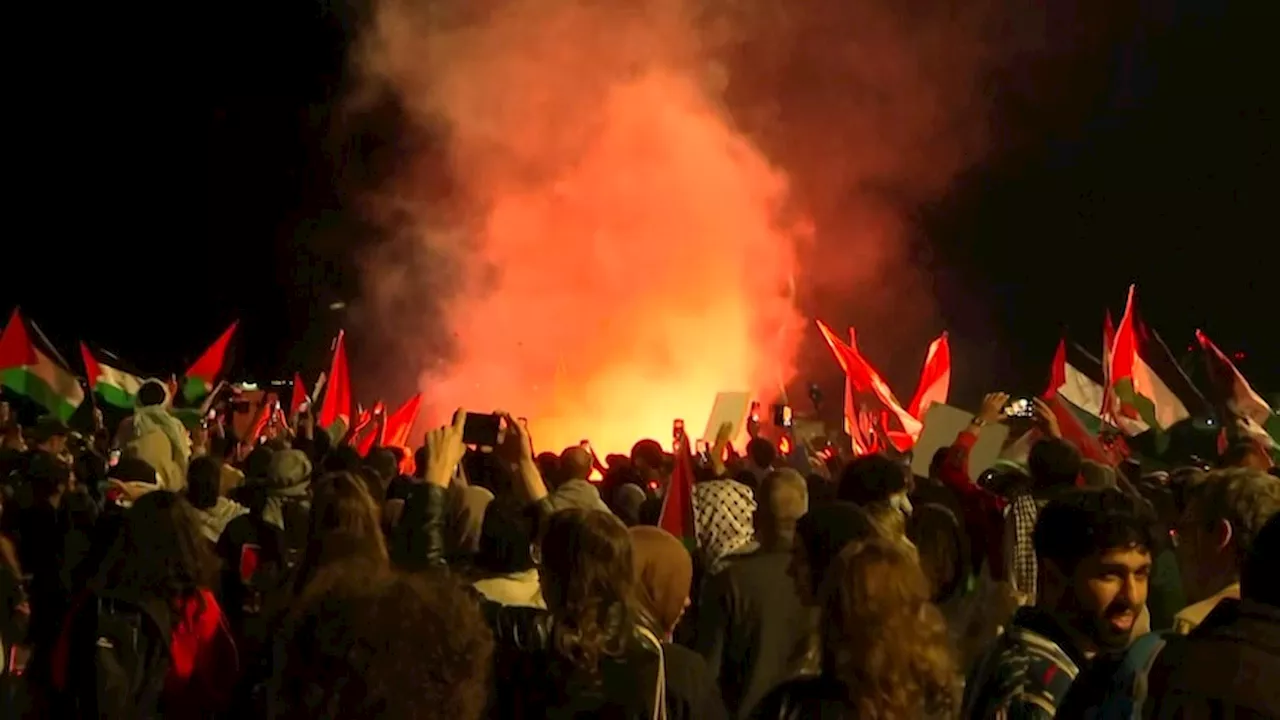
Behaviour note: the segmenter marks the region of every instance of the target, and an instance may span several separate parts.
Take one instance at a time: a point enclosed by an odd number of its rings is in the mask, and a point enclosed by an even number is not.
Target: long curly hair
[[[167,491],[157,490],[143,495],[126,511],[118,534],[102,563],[93,584],[95,588],[162,600],[172,606],[214,586],[219,564],[211,546],[202,535],[194,511],[183,496]]]
[[[312,485],[313,495],[309,519],[308,543],[294,583],[294,593],[299,595],[320,569],[328,565],[352,558],[385,567],[390,561],[381,526],[380,511],[362,480],[347,472],[335,472],[323,476]]]
[[[610,513],[598,510],[566,509],[548,518],[542,538],[540,576],[545,602],[553,615],[552,646],[556,653],[590,676],[597,676],[602,657],[620,657],[625,653],[635,628],[635,617],[631,602],[633,594],[633,561],[629,536],[623,523]]]
[[[881,537],[853,543],[840,553],[828,574],[822,596],[824,672],[846,687],[848,700],[857,717],[881,720],[904,720],[928,716],[950,716],[955,710],[959,677],[943,617],[930,602],[930,586],[918,564],[902,544]]]

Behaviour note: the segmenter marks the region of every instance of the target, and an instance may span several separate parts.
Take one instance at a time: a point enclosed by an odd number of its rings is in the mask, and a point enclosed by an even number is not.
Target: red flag
[[[948,334],[944,332],[930,344],[916,394],[909,404],[907,410],[915,418],[923,422],[925,414],[933,403],[945,403],[948,397],[951,374],[951,363]]]
[[[16,307],[12,313],[9,321],[0,337],[0,370],[35,365],[38,361],[35,348],[29,337],[24,320],[21,316],[19,311]]]
[[[195,362],[184,374],[185,380],[183,395],[188,403],[196,404],[210,393],[218,376],[223,370],[229,345],[238,327],[238,320],[233,322]]]
[[[301,405],[308,400],[304,381],[299,373],[295,373],[292,386],[292,391],[289,409],[289,414],[291,417],[298,414]]]
[[[846,345],[821,321],[817,320],[818,327],[843,370],[854,391],[860,394],[870,394],[896,420],[902,429],[898,431],[886,428],[885,433],[894,446],[901,452],[909,450],[922,431],[923,424],[902,407],[887,384],[879,374],[857,350],[853,330],[850,331],[851,343]],[[856,418],[850,418],[846,412],[846,421],[856,425]]]
[[[349,375],[344,340],[344,332],[340,330],[337,337],[326,389],[317,422],[320,427],[327,429],[340,420],[350,428],[351,399]]]
[[[386,446],[409,447],[412,429],[420,411],[423,395],[419,393],[412,397],[387,417],[385,425]]]
[[[1071,407],[1058,396],[1058,391],[1067,381],[1066,376],[1067,352],[1065,339],[1061,339],[1052,361],[1049,386],[1041,396],[1052,411],[1064,439],[1074,444],[1085,458],[1110,465],[1118,465],[1128,454],[1128,449],[1122,440],[1113,441],[1110,445],[1106,445],[1083,424]]]
[[[1264,427],[1273,419],[1273,409],[1251,386],[1231,360],[1200,330],[1196,330],[1196,338],[1205,355],[1208,371],[1216,398],[1232,415],[1248,419]],[[1230,418],[1224,417],[1225,422]]]
[[[692,490],[694,482],[693,459],[686,433],[681,430],[673,445],[673,452],[675,464],[662,505],[658,526],[684,542],[691,551],[696,547]]]

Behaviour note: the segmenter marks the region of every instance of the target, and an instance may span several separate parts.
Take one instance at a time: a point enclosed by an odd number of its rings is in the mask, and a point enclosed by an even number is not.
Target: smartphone
[[[756,401],[753,401],[750,406],[749,417],[750,422],[758,424],[760,421],[760,402]]]
[[[673,423],[673,438],[679,439],[683,435],[684,431],[684,421],[681,419],[676,419]]]
[[[788,428],[792,427],[793,416],[791,406],[784,404],[774,404],[771,409],[772,410],[773,424],[777,427],[784,428]]]
[[[1030,418],[1034,417],[1035,411],[1034,403],[1029,399],[1024,397],[1011,400],[1004,410],[1004,414],[1008,417],[1013,418]]]
[[[282,406],[281,401],[277,400],[274,405],[274,411],[278,413],[282,410]]]
[[[241,548],[239,567],[239,571],[242,582],[246,584],[250,583],[257,571],[260,559],[261,548],[258,544],[246,543]]]
[[[494,414],[474,413],[468,412],[464,423],[462,442],[467,445],[494,447],[498,444],[498,439],[501,426],[501,417]]]
[[[121,455],[121,450],[115,449],[110,451],[109,455],[108,462],[109,467],[115,467],[118,465]]]

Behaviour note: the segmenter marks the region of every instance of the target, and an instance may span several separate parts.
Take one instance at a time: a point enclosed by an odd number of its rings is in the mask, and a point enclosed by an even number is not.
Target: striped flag
[[[51,347],[43,348],[33,342],[32,335],[40,335],[33,325],[29,333],[28,324],[16,307],[0,338],[0,384],[42,406],[51,414],[64,421],[69,419],[85,398],[84,390],[76,376],[62,364],[53,358],[57,354]]]

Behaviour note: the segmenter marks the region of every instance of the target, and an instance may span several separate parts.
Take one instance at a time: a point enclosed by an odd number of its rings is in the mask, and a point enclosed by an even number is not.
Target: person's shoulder
[[[1001,636],[976,667],[980,674],[970,678],[969,692],[979,698],[974,715],[983,717],[1000,716],[1012,718],[1053,718],[1058,705],[1066,696],[1079,670],[1066,654],[1051,641],[1029,630],[1014,627]]]

